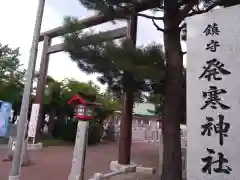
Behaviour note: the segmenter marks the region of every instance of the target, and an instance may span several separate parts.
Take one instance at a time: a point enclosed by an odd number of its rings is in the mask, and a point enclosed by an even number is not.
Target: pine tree
[[[135,48],[130,40],[122,40],[120,44],[113,41],[105,42],[94,45],[82,46],[80,44],[84,38],[90,34],[79,31],[73,33],[67,34],[64,38],[65,50],[69,53],[72,60],[77,64],[80,69],[88,74],[99,73],[102,75],[97,79],[103,84],[107,83],[109,90],[115,93],[115,96],[122,97],[124,89],[131,89],[135,92],[142,91],[151,91],[151,84],[155,83],[164,79],[165,60],[161,45],[153,43],[147,46],[143,46]],[[79,25],[75,19],[67,18],[64,25],[74,28],[78,27]],[[124,72],[128,72],[133,74],[133,79],[129,79],[125,77]],[[159,74],[159,70],[164,70],[161,72]]]

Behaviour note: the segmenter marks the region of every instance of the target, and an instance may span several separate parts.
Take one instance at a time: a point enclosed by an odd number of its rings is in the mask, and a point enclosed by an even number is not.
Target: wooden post
[[[134,92],[130,90],[124,92],[124,101],[122,117],[120,127],[120,137],[119,141],[118,158],[118,162],[119,164],[128,165],[130,164],[131,154],[132,134],[132,108],[128,108],[133,106]],[[133,42],[134,46],[136,45],[137,27],[137,16],[134,12],[134,15],[130,16],[129,20],[128,21],[128,27],[127,38],[130,38]],[[127,75],[131,76],[131,73]]]
[[[47,74],[49,62],[49,55],[47,52],[51,44],[51,40],[48,36],[44,36],[43,48],[42,52],[42,56],[40,66],[39,75],[37,83],[37,86],[35,100],[34,104],[38,104],[39,108],[36,133],[36,140],[38,141],[40,136],[41,136],[42,119],[42,107],[44,95],[44,91],[47,78]]]

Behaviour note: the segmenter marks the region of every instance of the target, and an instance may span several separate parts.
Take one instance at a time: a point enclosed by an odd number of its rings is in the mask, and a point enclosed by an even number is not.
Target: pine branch
[[[160,20],[164,20],[164,17],[157,17],[144,14],[140,13],[136,14],[141,17],[144,17],[149,19]]]
[[[186,3],[183,1],[179,2],[178,1],[178,6],[180,9],[183,5],[184,7]]]
[[[153,18],[152,20],[153,24],[156,28],[158,31],[164,32],[166,31],[162,28],[160,28],[154,20]]]
[[[164,12],[164,6],[160,6],[155,8],[154,7],[153,12]]]
[[[199,4],[197,5],[196,6],[197,11],[201,11],[200,10]]]
[[[99,79],[101,83],[106,83],[116,92],[121,92],[124,80],[122,71],[132,73],[134,76],[134,86],[138,89],[149,91],[148,85],[146,82],[147,80],[152,81],[152,80],[157,81],[164,77],[164,54],[162,50],[162,46],[155,44],[150,45],[146,47],[134,48],[133,47],[130,41],[125,40],[119,45],[112,41],[104,42],[106,43],[94,44],[85,46],[81,46],[84,37],[88,36],[89,34],[82,31],[75,31],[71,33],[64,36],[65,38],[64,42],[65,46],[65,50],[69,53],[72,60],[77,64],[80,69],[89,74],[97,72],[103,75]],[[79,24],[73,19],[68,19],[65,23],[69,28],[74,29],[76,28],[79,29]],[[163,69],[163,71],[159,72],[159,69]]]
[[[185,21],[182,25],[181,24],[179,28],[182,29],[186,28],[187,23],[186,25]]]
[[[198,3],[198,0],[189,0],[184,8],[180,11],[179,12],[178,14],[176,23],[179,25],[187,16],[191,10],[194,6],[194,5]]]
[[[194,15],[205,13],[209,12],[211,10],[216,7],[219,3],[219,1],[215,1],[214,3],[207,8],[203,10],[193,11],[188,14],[187,17],[190,17]]]

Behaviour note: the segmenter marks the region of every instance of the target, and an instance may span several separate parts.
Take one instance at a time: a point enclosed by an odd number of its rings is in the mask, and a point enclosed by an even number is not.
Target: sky
[[[2,0],[0,7],[0,21],[1,25],[0,32],[0,43],[9,45],[10,47],[15,48],[20,47],[20,51],[21,55],[20,59],[25,69],[29,59],[29,52],[31,45],[37,10],[38,0],[26,0],[22,1],[14,0]],[[62,25],[64,16],[73,16],[82,19],[94,15],[94,12],[88,11],[76,0],[46,0],[41,32],[57,27]],[[60,81],[66,78],[73,78],[79,81],[84,82],[91,80],[100,86],[103,91],[107,87],[102,85],[96,80],[97,74],[91,75],[87,75],[79,70],[75,63],[71,61],[68,54],[63,52],[50,55],[50,60],[48,74],[58,81]],[[163,37],[161,32],[157,31],[150,20],[140,17],[138,21],[137,45],[145,45],[152,42],[163,43]],[[114,25],[112,22],[96,26],[90,29],[96,31],[105,31],[125,26],[127,22],[121,21]],[[36,70],[39,69],[42,47],[42,43],[39,43]],[[53,45],[62,42],[62,38],[54,38],[52,44]],[[145,11],[144,13],[151,15],[152,11]],[[163,22],[159,22],[160,28]]]

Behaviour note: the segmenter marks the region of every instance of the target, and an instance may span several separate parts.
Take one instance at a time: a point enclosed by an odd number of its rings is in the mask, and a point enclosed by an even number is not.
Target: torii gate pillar
[[[39,112],[38,113],[38,120],[41,119],[42,119],[43,114],[42,112],[42,108],[44,93],[45,86],[47,79],[47,74],[49,62],[49,58],[48,49],[51,45],[51,41],[53,41],[48,36],[44,36],[43,47],[41,60],[39,72],[39,76],[38,78],[36,94],[34,103]],[[37,125],[36,130],[36,134],[35,138],[36,138],[38,142],[40,136],[41,136],[39,128],[40,130],[42,127],[42,121],[38,121]]]

